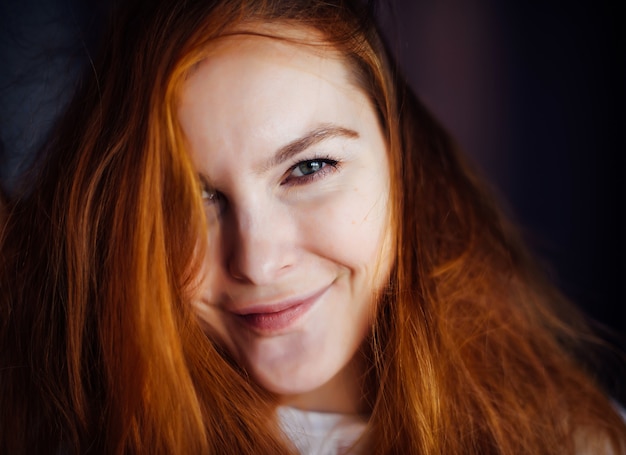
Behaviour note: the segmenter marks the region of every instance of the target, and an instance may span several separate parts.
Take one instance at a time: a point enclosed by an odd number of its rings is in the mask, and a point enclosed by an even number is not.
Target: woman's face
[[[195,167],[205,184],[204,197],[207,216],[209,245],[201,296],[195,307],[212,336],[216,337],[264,388],[280,395],[285,403],[325,411],[349,411],[356,406],[360,371],[354,356],[371,326],[375,296],[387,280],[391,262],[389,226],[389,170],[385,143],[373,107],[364,92],[352,82],[350,71],[335,52],[266,37],[238,35],[217,40],[209,55],[187,78],[179,107],[179,117]]]

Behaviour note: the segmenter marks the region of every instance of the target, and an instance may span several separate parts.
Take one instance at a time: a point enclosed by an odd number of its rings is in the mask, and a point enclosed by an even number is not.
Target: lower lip
[[[301,302],[277,312],[269,313],[259,313],[244,315],[237,315],[235,316],[248,327],[262,334],[274,334],[291,326],[303,316],[317,301],[326,291],[326,289]]]

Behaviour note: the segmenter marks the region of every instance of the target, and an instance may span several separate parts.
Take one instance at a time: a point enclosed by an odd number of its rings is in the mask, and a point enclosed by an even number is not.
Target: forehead
[[[327,43],[317,30],[280,24],[261,24],[254,27],[248,27],[242,30],[235,30],[212,41],[203,52],[203,59],[195,65],[187,75],[187,87],[193,81],[195,73],[202,72],[204,77],[239,71],[256,75],[269,70],[278,75],[280,69],[296,71],[322,77],[329,82],[342,82],[349,79],[349,73],[345,59],[340,52]]]
[[[239,62],[238,70],[249,72],[260,69],[268,62],[274,64],[273,72],[281,67],[313,72],[322,66],[328,81],[348,80],[358,86],[358,78],[353,75],[352,62],[326,39],[322,32],[312,27],[283,21],[268,22],[246,22],[209,41],[198,55],[202,59],[187,71],[182,85],[189,87],[189,83],[197,72],[202,70],[205,76],[214,73],[225,73],[228,66],[233,67]],[[244,54],[247,59],[240,59]],[[322,75],[317,70],[317,76]]]
[[[238,33],[218,38],[206,49],[205,57],[188,76],[184,84],[178,111],[179,118],[193,150],[228,150],[239,153],[253,146],[259,151],[263,144],[274,147],[279,144],[288,142],[322,123],[336,123],[348,128],[355,128],[364,111],[371,110],[369,99],[351,80],[351,73],[340,54],[330,46],[319,41],[319,35],[307,30],[298,30],[299,36],[289,35],[269,36],[246,33]]]

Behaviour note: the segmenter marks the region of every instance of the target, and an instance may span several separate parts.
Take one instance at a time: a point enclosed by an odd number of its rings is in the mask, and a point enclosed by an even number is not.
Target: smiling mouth
[[[291,304],[268,307],[267,310],[260,308],[244,314],[233,313],[236,318],[246,326],[256,332],[262,335],[271,335],[284,330],[288,328],[301,318],[318,300],[328,289],[328,287],[302,300],[296,301]]]

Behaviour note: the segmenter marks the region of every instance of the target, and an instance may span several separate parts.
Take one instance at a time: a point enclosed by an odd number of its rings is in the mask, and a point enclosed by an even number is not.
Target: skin
[[[331,412],[359,412],[362,369],[357,353],[370,327],[375,309],[375,297],[387,280],[391,263],[388,202],[389,194],[389,167],[386,147],[376,114],[366,94],[354,83],[349,68],[335,51],[273,38],[245,35],[224,36],[213,44],[207,58],[196,67],[186,81],[179,106],[179,119],[193,163],[205,185],[203,193],[208,221],[208,248],[201,292],[194,306],[208,329],[263,388],[279,395],[281,402],[304,409]],[[299,38],[319,39],[313,32],[298,29]],[[287,307],[287,312],[274,316],[274,311]],[[278,27],[286,36],[294,30]]]

